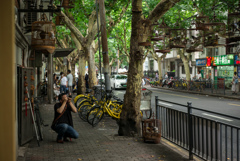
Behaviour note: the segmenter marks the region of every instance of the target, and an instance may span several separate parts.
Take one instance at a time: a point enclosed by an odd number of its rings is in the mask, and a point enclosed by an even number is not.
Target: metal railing
[[[192,112],[193,110],[197,112],[198,111],[204,112],[208,115],[216,116],[214,118],[221,117],[225,117],[225,120],[236,119],[234,120],[240,121],[240,118],[206,110],[193,107],[191,102],[188,102],[187,105],[184,105],[163,100],[158,99],[155,95],[156,111],[156,119],[161,120],[162,124],[162,128],[161,133],[162,137],[184,149],[189,151],[189,159],[193,160],[193,154],[205,160],[228,161],[239,161],[239,133],[240,127],[227,123],[219,121],[196,114]],[[186,111],[174,109],[166,106],[170,103],[177,106],[186,108]]]
[[[144,77],[155,78],[156,74],[157,73],[158,73],[157,69],[156,71],[152,70],[148,70],[143,72]]]

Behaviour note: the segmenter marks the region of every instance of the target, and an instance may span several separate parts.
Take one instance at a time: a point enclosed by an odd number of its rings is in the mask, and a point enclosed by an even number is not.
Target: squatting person
[[[70,141],[66,138],[68,137],[77,139],[79,135],[77,131],[73,128],[73,122],[71,112],[72,112],[76,113],[77,111],[76,107],[74,105],[71,101],[71,97],[67,97],[66,93],[62,93],[64,94],[60,94],[58,100],[59,98],[59,103],[56,103],[54,107],[55,114],[54,115],[54,119],[51,127],[54,131],[58,133],[57,139],[57,143],[62,143],[65,141]]]

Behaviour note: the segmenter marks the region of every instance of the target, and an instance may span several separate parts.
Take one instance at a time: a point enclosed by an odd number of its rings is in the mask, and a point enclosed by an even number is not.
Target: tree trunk
[[[186,80],[189,81],[190,81],[190,77],[189,62],[189,58],[188,60],[187,56],[184,55],[184,50],[181,51],[179,48],[179,54],[181,59],[182,59],[185,71],[186,76]]]
[[[138,46],[138,42],[142,42],[146,41],[147,38],[144,39],[143,37],[139,36],[139,32],[140,33],[142,29],[146,29],[140,21],[141,21],[141,15],[142,7],[142,0],[133,0],[132,3],[132,31],[131,36],[130,55],[130,59],[128,77],[126,94],[124,96],[124,103],[121,115],[118,133],[120,134],[118,135],[130,136],[137,135],[135,134],[140,134],[140,126],[141,118],[140,111],[141,89],[141,85],[143,73],[143,50]]]
[[[86,90],[85,74],[86,59],[86,55],[84,53],[80,53],[79,62],[79,67],[78,82],[78,87],[77,94],[84,94]]]
[[[184,67],[186,76],[186,80],[189,81],[190,81],[190,76],[189,63],[187,60],[183,60]]]
[[[71,69],[72,63],[72,62],[68,60],[67,66],[67,70],[73,70]]]
[[[96,77],[96,70],[94,56],[94,49],[92,45],[91,45],[85,50],[87,50],[88,56],[88,68],[89,82],[88,81],[89,85],[89,88],[92,89],[93,89],[93,87],[97,84]]]
[[[75,81],[75,64],[77,63],[73,62],[71,64],[71,72],[73,76],[73,84]]]
[[[103,59],[104,68],[105,85],[105,90],[110,92],[111,91],[110,82],[109,69],[110,71],[109,65],[108,48],[107,35],[106,26],[105,11],[105,7],[104,0],[99,0],[99,9],[101,24],[101,35],[102,43]]]

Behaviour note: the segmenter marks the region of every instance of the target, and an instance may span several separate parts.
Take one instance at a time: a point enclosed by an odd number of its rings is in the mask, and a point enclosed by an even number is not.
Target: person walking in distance
[[[86,89],[90,88],[89,87],[89,82],[88,84],[89,78],[88,73],[86,73],[85,77],[86,85]]]
[[[68,79],[68,87],[69,95],[72,95],[73,89],[72,85],[73,87],[73,75],[71,74],[71,70],[68,70],[67,81]]]
[[[157,72],[155,76],[156,81],[158,81],[159,76]]]
[[[163,88],[166,84],[167,86],[168,80],[168,76],[167,71],[164,76],[164,80],[163,81],[162,86]]]
[[[239,90],[238,79],[237,72],[234,72],[234,74],[232,82],[232,89],[233,93],[231,94],[236,94],[236,96]]]
[[[51,128],[58,134],[57,137],[57,143],[62,143],[68,141],[67,137],[77,139],[79,136],[78,132],[73,128],[73,122],[71,112],[77,113],[77,110],[73,103],[71,102],[71,98],[69,97],[67,97],[66,93],[64,93],[59,95],[59,103],[56,103],[54,107],[54,119]]]
[[[66,93],[66,90],[68,83],[67,79],[63,73],[62,71],[60,74],[61,75],[60,84],[60,93]]]

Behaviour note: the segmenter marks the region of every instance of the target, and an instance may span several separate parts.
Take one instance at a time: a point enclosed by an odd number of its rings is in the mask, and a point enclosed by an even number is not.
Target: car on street
[[[110,79],[111,84],[111,88],[113,89],[126,88],[127,86],[127,75],[112,75]]]

